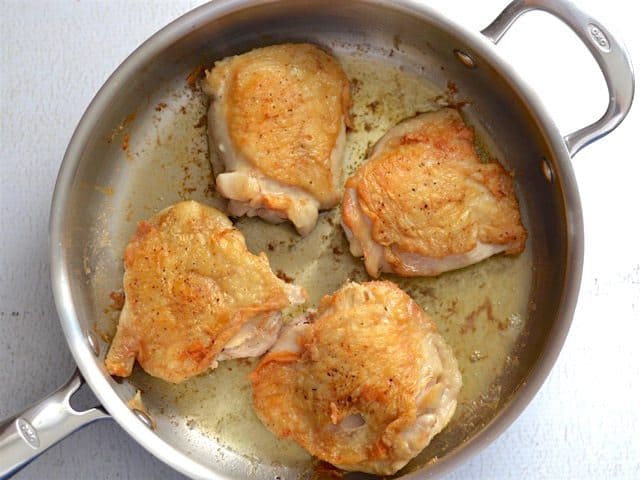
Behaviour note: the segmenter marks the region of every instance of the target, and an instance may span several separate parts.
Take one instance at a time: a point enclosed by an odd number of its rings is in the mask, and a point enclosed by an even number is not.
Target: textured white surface
[[[60,386],[74,368],[56,317],[49,282],[47,239],[48,209],[58,167],[68,141],[86,105],[110,73],[139,44],[165,24],[202,1],[0,1],[0,356],[0,419]],[[448,480],[473,478],[640,479],[640,248],[639,196],[640,160],[635,141],[640,131],[640,109],[638,105],[619,130],[581,152],[574,161],[583,202],[586,234],[586,254],[582,290],[573,326],[562,354],[544,387],[515,424],[480,455],[448,476]],[[563,133],[584,125],[603,112],[606,101],[604,85],[586,51],[559,22],[536,12],[520,20],[498,48],[538,91]],[[177,474],[143,450],[112,422],[102,422],[83,429],[50,450],[16,477],[22,479],[58,478],[73,479],[98,478],[177,478]],[[579,4],[625,41],[636,62],[640,66],[640,34],[628,1],[579,0]],[[486,0],[482,2],[432,0],[428,3],[472,30],[482,29],[505,4],[505,0]]]

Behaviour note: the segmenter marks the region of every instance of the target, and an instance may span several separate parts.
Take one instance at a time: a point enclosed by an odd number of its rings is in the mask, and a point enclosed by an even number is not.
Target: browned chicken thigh
[[[482,163],[475,149],[473,132],[463,121],[457,110],[446,108],[439,111],[420,115],[397,125],[378,141],[369,158],[347,181],[342,206],[342,219],[353,256],[363,256],[368,273],[376,278],[383,271],[405,276],[434,275],[473,264],[497,253],[517,254],[524,250],[527,234],[522,222],[510,175],[496,162]]]
[[[306,292],[301,288],[286,284],[274,275],[264,254],[254,255],[247,250],[243,236],[220,211],[191,201],[176,204],[162,211],[149,220],[140,222],[136,232],[124,252],[124,285],[125,301],[114,339],[104,362],[110,375],[130,376],[135,359],[148,374],[176,383],[180,382],[216,366],[218,360],[262,355],[275,341],[281,326],[281,311],[290,305],[304,303]]]
[[[420,452],[448,423],[456,409],[456,399],[461,386],[461,375],[451,349],[438,333],[430,317],[403,291],[391,282],[371,282],[363,284],[348,283],[335,293],[322,298],[317,311],[285,327],[278,341],[261,361],[251,376],[255,411],[264,424],[278,436],[293,439],[315,456],[342,469],[387,475],[395,473]]]
[[[351,99],[348,79],[336,60],[318,47],[308,44],[284,44],[261,48],[220,61],[207,73],[201,85],[212,100],[208,115],[208,127],[212,160],[222,159],[226,171],[217,176],[216,185],[219,192],[230,200],[227,210],[234,216],[258,216],[275,223],[289,219],[301,235],[309,233],[316,223],[319,209],[327,209],[336,205],[340,198],[341,169]]]

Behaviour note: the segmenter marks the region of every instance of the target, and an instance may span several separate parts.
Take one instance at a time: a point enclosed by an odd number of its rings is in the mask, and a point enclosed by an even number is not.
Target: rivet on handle
[[[470,69],[472,69],[476,68],[476,64],[475,61],[471,55],[458,49],[454,49],[454,53],[459,61],[465,66]]]
[[[142,411],[134,408],[132,411],[140,421],[146,425],[149,429],[153,429],[154,425],[152,420],[149,415]]]
[[[91,349],[96,356],[99,356],[100,352],[100,345],[93,332],[89,332],[87,336],[87,341]]]

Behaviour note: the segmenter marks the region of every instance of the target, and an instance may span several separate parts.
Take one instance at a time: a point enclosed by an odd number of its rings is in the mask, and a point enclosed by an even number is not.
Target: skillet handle
[[[622,121],[630,110],[634,93],[634,75],[630,57],[623,45],[615,39],[611,33],[596,20],[567,0],[513,0],[491,24],[480,32],[496,45],[515,21],[524,13],[534,10],[540,10],[552,14],[572,29],[589,50],[598,64],[605,78],[609,93],[609,105],[603,116],[595,122],[564,137],[567,148],[571,157],[584,147],[614,130]]]
[[[76,430],[97,420],[111,417],[100,408],[94,408],[81,412],[74,410],[69,402],[71,395],[77,391],[84,382],[78,370],[72,376],[62,387],[40,402],[15,415],[0,422],[0,479],[7,479],[49,448]]]

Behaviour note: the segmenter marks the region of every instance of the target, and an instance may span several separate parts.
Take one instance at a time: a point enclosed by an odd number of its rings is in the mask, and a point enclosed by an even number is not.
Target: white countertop
[[[34,1],[0,0],[0,419],[37,400],[63,383],[75,368],[56,316],[49,280],[47,233],[49,206],[57,172],[69,138],[89,101],[116,66],[149,35],[202,1],[194,0],[131,1],[101,0]],[[640,281],[640,156],[636,142],[640,133],[640,104],[617,131],[579,153],[574,161],[584,209],[586,244],[582,289],[572,329],[558,361],[543,388],[522,415],[495,443],[446,478],[450,480],[471,478],[640,479]],[[563,133],[590,123],[604,111],[607,99],[604,84],[586,50],[555,20],[537,12],[521,19],[498,47],[538,92]],[[54,447],[16,476],[21,479],[152,478],[178,478],[178,474],[144,451],[111,420],[90,425]],[[579,5],[624,40],[640,66],[640,39],[636,15],[624,0],[578,0]],[[429,4],[470,29],[479,31],[501,10],[507,0],[464,1],[430,0]],[[92,402],[88,391],[83,402]]]

